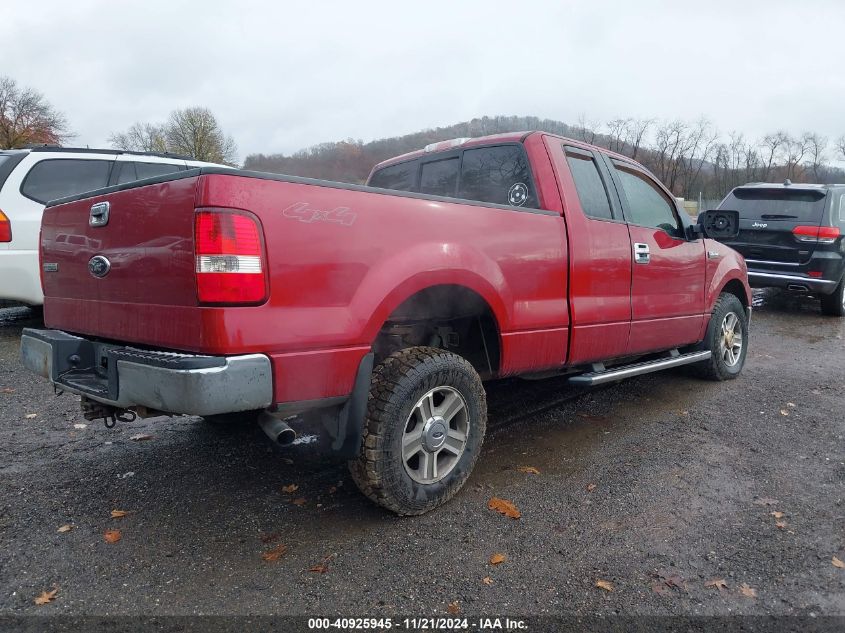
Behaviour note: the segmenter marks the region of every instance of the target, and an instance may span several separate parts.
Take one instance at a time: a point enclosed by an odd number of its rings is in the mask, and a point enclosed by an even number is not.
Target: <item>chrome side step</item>
[[[601,369],[571,377],[568,382],[575,385],[584,386],[594,386],[649,373],[665,369],[708,360],[712,355],[710,351],[703,351],[680,354],[677,350],[673,350],[670,357],[656,360],[632,364],[605,370]]]

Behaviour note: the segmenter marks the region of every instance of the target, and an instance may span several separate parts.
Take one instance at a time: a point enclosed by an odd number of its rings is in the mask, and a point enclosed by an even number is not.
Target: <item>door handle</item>
[[[642,264],[646,264],[650,263],[650,249],[648,244],[642,243],[634,243],[633,247],[634,251],[634,257],[635,263]]]

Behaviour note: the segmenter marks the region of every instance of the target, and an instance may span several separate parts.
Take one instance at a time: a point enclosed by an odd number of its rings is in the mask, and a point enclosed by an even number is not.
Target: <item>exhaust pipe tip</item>
[[[267,436],[275,443],[283,446],[287,446],[293,443],[297,436],[296,431],[285,422],[265,411],[261,413],[258,419],[259,425]]]
[[[804,285],[798,284],[788,284],[787,289],[791,291],[804,292],[809,292],[809,287]]]

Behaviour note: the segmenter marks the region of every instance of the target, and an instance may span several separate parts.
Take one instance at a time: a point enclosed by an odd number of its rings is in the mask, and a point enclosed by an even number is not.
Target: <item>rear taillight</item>
[[[803,242],[823,244],[833,244],[840,235],[840,229],[836,227],[810,226],[797,226],[792,230],[793,234],[798,241]]]
[[[257,220],[251,215],[243,212],[226,210],[198,210],[195,215],[195,243],[197,291],[200,304],[251,304],[262,303],[267,297],[266,265],[260,227]]]
[[[11,223],[7,216],[0,210],[0,243],[11,242],[12,240]]]

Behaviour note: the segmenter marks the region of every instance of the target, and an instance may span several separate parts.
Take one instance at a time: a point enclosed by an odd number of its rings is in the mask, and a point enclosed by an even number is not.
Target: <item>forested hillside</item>
[[[280,154],[254,154],[247,157],[243,166],[247,169],[355,183],[364,183],[373,165],[385,159],[421,148],[430,143],[461,137],[472,137],[513,131],[542,130],[599,145],[630,156],[645,164],[677,195],[689,198],[719,198],[734,186],[753,181],[781,181],[787,177],[796,182],[845,182],[845,171],[830,165],[829,160],[845,158],[845,142],[842,138],[830,146],[826,137],[808,131],[797,137],[782,131],[770,133],[758,140],[747,140],[742,133],[734,132],[724,138],[705,118],[691,123],[680,120],[661,122],[651,119],[616,119],[603,125],[583,119],[576,125],[535,117],[503,116],[485,117],[466,122],[368,142],[353,139],[319,144],[288,156]]]

